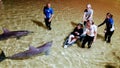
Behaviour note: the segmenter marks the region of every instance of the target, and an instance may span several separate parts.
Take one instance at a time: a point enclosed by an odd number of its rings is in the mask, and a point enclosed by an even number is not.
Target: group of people
[[[91,4],[87,4],[87,7],[84,11],[83,19],[83,23],[79,23],[75,28],[70,34],[66,40],[64,44],[64,48],[68,48],[66,47],[70,46],[78,40],[80,40],[82,43],[81,47],[84,48],[85,48],[85,44],[88,43],[88,48],[90,48],[93,42],[95,42],[97,35],[97,27],[99,27],[106,23],[106,26],[104,31],[105,33],[104,40],[108,43],[112,42],[111,41],[111,38],[114,32],[114,24],[113,15],[111,13],[107,13],[106,16],[105,20],[100,25],[96,26],[93,21],[93,12],[94,12],[91,6]],[[45,23],[49,31],[50,29],[51,31],[51,22],[54,15],[54,11],[51,7],[51,4],[49,3],[47,3],[43,10],[45,17]]]
[[[67,40],[66,40],[64,44],[64,48],[66,48],[74,43],[78,40],[81,40],[79,41],[83,43],[82,44],[81,47],[84,48],[85,48],[85,44],[88,43],[88,48],[90,48],[93,42],[95,42],[97,35],[97,27],[94,23],[93,21],[87,20],[85,25],[81,24],[78,24],[76,28],[74,30],[69,36]],[[83,28],[83,26],[84,26],[84,27]]]

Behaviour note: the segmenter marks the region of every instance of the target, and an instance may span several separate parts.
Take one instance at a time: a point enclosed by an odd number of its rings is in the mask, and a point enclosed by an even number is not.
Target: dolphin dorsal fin
[[[38,49],[33,46],[29,46],[29,50],[36,50]]]
[[[4,33],[8,33],[10,31],[8,29],[4,28],[2,28],[2,29]]]

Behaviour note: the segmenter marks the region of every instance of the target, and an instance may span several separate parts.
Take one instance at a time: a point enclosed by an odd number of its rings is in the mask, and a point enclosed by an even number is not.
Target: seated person
[[[64,48],[66,48],[70,45],[71,45],[76,42],[77,39],[81,39],[81,35],[83,34],[83,25],[82,24],[78,24],[74,30],[69,36],[67,39],[64,44]]]

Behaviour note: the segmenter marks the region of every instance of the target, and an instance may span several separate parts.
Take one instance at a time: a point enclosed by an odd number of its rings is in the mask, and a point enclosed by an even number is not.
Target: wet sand
[[[45,28],[43,10],[43,6],[50,0],[31,0],[27,1],[23,0],[18,1],[16,0],[4,0],[0,5],[1,5],[0,16],[1,14],[0,21],[0,33],[2,33],[2,27],[6,28],[10,30],[27,30],[34,31],[34,33],[24,37],[18,40],[14,38],[6,40],[0,41],[0,48],[4,51],[6,56],[10,56],[19,52],[27,50],[29,45],[32,45],[36,47],[41,45],[49,41],[53,40],[53,45],[51,49],[50,55],[46,56],[47,55],[42,54],[32,57],[28,59],[20,60],[15,60],[7,59],[1,62],[0,63],[0,68],[120,68],[120,42],[119,44],[120,37],[120,33],[119,31],[120,27],[119,21],[120,23],[120,6],[120,0],[86,0],[51,0],[52,6],[55,12],[55,16],[53,20],[52,21],[52,29],[53,30],[49,31]],[[68,35],[74,28],[74,25],[80,23],[82,20],[83,12],[86,7],[86,4],[91,3],[94,10],[94,21],[96,25],[100,24],[105,19],[105,15],[107,12],[111,12],[114,16],[115,26],[115,30],[116,28],[114,35],[113,35],[111,44],[109,44],[103,41],[103,39],[104,35],[103,30],[106,26],[101,26],[101,28],[98,28],[98,35],[97,39],[95,43],[94,42],[92,46],[89,50],[87,47],[83,49],[76,44],[73,45],[73,46],[66,49],[62,48],[64,40]]]

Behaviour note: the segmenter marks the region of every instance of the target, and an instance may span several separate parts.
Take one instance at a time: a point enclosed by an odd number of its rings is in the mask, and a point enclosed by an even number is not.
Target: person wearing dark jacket
[[[92,24],[90,20],[87,20],[86,25],[86,27],[83,33],[84,36],[85,34],[85,36],[82,43],[81,47],[84,48],[85,48],[86,43],[88,43],[88,48],[91,48],[92,43],[96,41],[97,35],[97,27],[92,20]]]
[[[99,27],[105,24],[106,24],[105,31],[104,30],[105,34],[104,39],[107,43],[110,43],[111,42],[111,38],[114,32],[114,24],[113,15],[111,13],[107,13],[106,15],[106,19],[103,21],[104,22],[97,26]]]
[[[65,42],[64,44],[64,48],[66,48],[70,45],[71,45],[77,41],[77,40],[81,38],[81,36],[83,33],[83,25],[82,24],[78,24],[74,30],[69,36]]]

